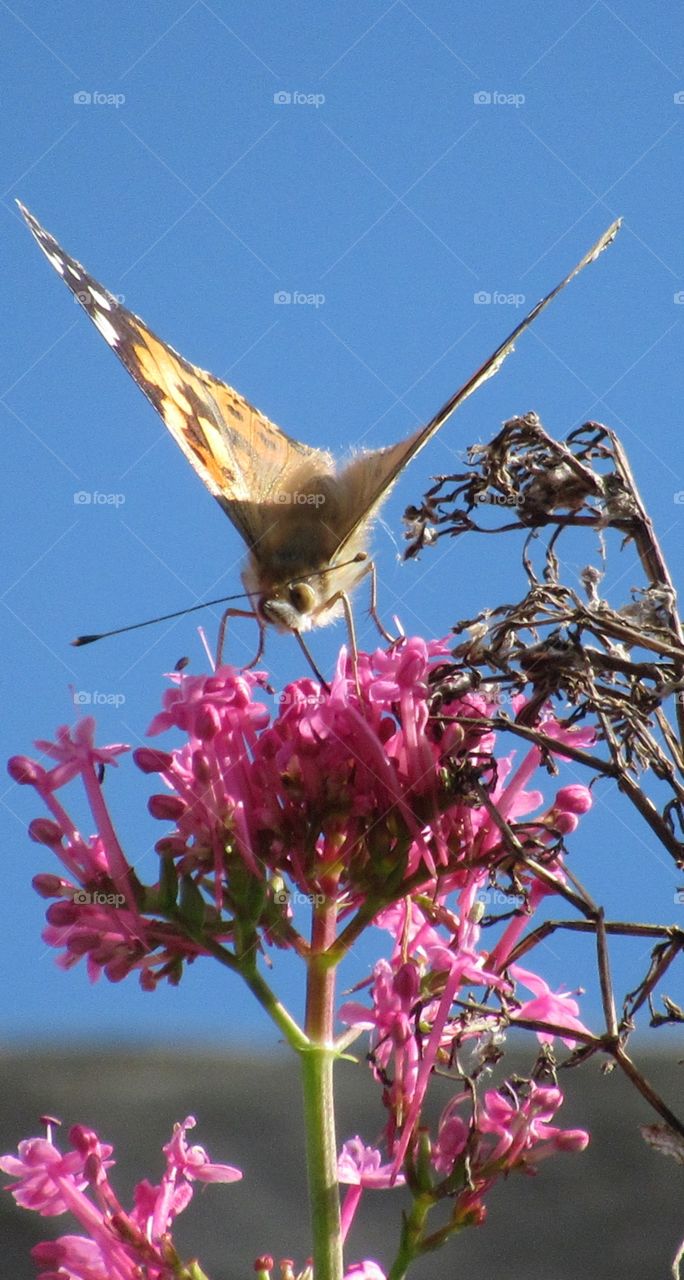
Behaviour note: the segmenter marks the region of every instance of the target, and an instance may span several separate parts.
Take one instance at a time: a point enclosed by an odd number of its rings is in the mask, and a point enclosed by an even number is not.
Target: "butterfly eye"
[[[315,603],[315,593],[311,586],[305,583],[295,583],[289,589],[289,599],[292,606],[299,614],[307,614],[312,611]]]

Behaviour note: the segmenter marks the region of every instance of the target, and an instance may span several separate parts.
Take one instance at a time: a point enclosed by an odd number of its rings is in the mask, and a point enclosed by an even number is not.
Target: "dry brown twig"
[[[468,725],[512,735],[538,747],[548,771],[557,772],[554,756],[564,756],[588,771],[587,783],[601,776],[613,780],[680,871],[684,870],[684,636],[671,575],[620,442],[611,430],[596,422],[585,423],[560,442],[549,436],[534,413],[508,421],[489,444],[470,447],[464,472],[439,478],[418,506],[406,511],[410,557],[441,538],[480,532],[488,536],[526,532],[521,558],[528,585],[522,599],[456,623],[454,657],[436,673],[432,713],[438,718],[453,692],[484,689],[491,700],[494,691],[501,710],[488,718],[476,710]],[[502,867],[517,893],[516,868],[551,883],[576,916],[546,922],[521,939],[510,959],[516,960],[557,929],[593,934],[605,1026],[602,1033],[585,1039],[564,1066],[571,1066],[601,1052],[624,1072],[665,1123],[643,1128],[647,1141],[670,1154],[682,1151],[684,1124],[635,1065],[626,1048],[637,1012],[648,1002],[651,1027],[684,1023],[684,1012],[668,995],[661,995],[663,1013],[652,1003],[664,977],[684,952],[683,927],[611,919],[571,874],[565,884],[548,869],[548,850],[530,840],[530,823],[508,824],[481,785],[476,802],[487,806],[502,835]],[[654,939],[647,970],[635,989],[616,1002],[611,975],[609,942],[614,936]],[[644,579],[625,602],[610,602],[599,594],[606,558],[616,533],[622,548],[634,546]],[[574,529],[594,533],[598,555],[582,570],[579,585],[563,581],[559,545]],[[597,737],[591,750],[562,745],[545,734],[543,712],[550,703],[560,724],[595,724]],[[501,523],[487,525],[484,510],[507,513]],[[487,1007],[468,1006],[463,1019],[486,1016]],[[540,572],[532,561],[546,530]],[[513,699],[523,691],[528,700],[515,714]],[[684,890],[676,890],[675,900],[684,901]]]

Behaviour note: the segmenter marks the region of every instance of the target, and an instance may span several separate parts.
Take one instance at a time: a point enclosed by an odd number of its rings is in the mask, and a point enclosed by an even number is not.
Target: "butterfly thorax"
[[[281,631],[305,631],[315,626],[326,624],[342,614],[342,595],[348,595],[368,570],[368,565],[361,553],[366,551],[368,528],[365,524],[340,548],[337,476],[327,476],[319,479],[309,491],[313,497],[324,497],[324,502],[277,503],[271,507],[272,522],[257,545],[253,547],[242,575],[245,588],[261,621]]]

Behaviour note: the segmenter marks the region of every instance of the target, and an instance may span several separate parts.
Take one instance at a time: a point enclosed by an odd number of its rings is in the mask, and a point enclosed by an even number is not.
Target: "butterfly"
[[[72,258],[20,202],[16,203],[43,252],[156,410],[183,453],[240,534],[249,553],[241,578],[260,628],[260,657],[266,626],[300,635],[345,613],[354,639],[348,595],[373,568],[367,549],[374,517],[405,467],[467,397],[498,370],[518,338],[555,296],[616,237],[621,219],[611,225],[570,273],[527,314],[499,347],[427,424],[396,444],[360,453],[339,466],[327,450],[308,446],[285,433],[229,385],[186,360],[162,340]]]

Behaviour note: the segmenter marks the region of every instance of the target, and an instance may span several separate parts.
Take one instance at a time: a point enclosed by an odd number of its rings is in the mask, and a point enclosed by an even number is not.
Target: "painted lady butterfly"
[[[615,238],[621,220],[614,222],[561,283],[537,304],[501,345],[427,424],[397,444],[359,454],[339,468],[328,451],[307,446],[286,434],[227,384],[187,361],[159,338],[71,258],[21,203],[20,210],[44,253],[89,315],[98,330],[158,412],[180,448],[241,535],[249,552],[242,579],[262,632],[267,624],[298,634],[328,622],[344,609],[350,619],[347,595],[373,567],[366,551],[373,519],[402,470],[466,398],[498,370],[518,338],[555,296]]]

